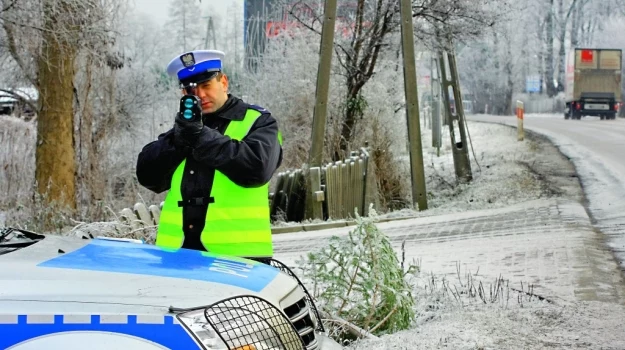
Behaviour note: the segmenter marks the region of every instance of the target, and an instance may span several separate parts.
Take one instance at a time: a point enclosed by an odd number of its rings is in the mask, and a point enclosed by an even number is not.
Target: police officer
[[[157,193],[169,190],[161,213],[157,234],[156,245],[171,249],[186,248],[251,258],[265,258],[273,256],[268,198],[268,182],[282,161],[281,141],[277,122],[268,111],[260,107],[251,105],[228,93],[229,79],[222,71],[224,52],[210,50],[198,50],[185,53],[173,59],[167,67],[168,74],[177,78],[184,93],[196,95],[201,101],[202,120],[195,122],[186,121],[179,112],[175,119],[174,127],[143,148],[138,157],[136,174],[141,185]]]

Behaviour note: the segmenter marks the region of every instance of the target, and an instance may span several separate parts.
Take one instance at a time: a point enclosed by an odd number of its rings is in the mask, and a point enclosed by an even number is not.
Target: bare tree
[[[625,14],[625,0],[604,0],[600,1],[582,0],[578,0],[574,11],[571,29],[571,46],[586,46],[591,45],[596,41],[595,33],[602,30],[603,24],[609,19],[618,16],[623,17]]]
[[[392,0],[358,0],[354,2],[340,2],[344,18],[338,18],[343,33],[348,35],[338,36],[335,42],[336,57],[342,69],[341,73],[345,79],[345,102],[343,116],[341,121],[339,146],[332,154],[333,159],[337,160],[346,156],[351,143],[354,138],[358,123],[368,105],[362,94],[362,89],[376,72],[376,66],[383,51],[392,47],[398,38],[391,34],[399,32],[399,2]],[[498,12],[495,4],[505,4],[503,0],[458,1],[450,0],[415,0],[412,7],[417,37],[423,41],[436,42],[436,27],[444,27],[456,38],[464,38],[480,35],[484,28],[492,25]],[[319,26],[320,20],[319,6],[313,7],[302,1],[287,5],[289,14],[306,27],[320,34]],[[307,13],[305,17],[300,14]]]
[[[168,23],[172,27],[178,50],[187,51],[197,49],[200,45],[204,36],[204,29],[201,10],[198,2],[186,0],[187,1],[172,1],[170,7],[170,19]]]
[[[36,179],[38,191],[49,202],[72,208],[76,208],[76,160],[75,143],[80,134],[75,133],[75,105],[78,93],[75,88],[74,79],[79,66],[77,65],[81,52],[87,52],[101,56],[107,64],[115,65],[119,64],[108,52],[113,34],[110,28],[110,13],[116,9],[110,2],[98,0],[20,0],[20,1],[3,1],[0,21],[6,35],[11,56],[23,72],[25,76],[39,91],[36,158]]]
[[[555,23],[558,30],[557,37],[558,41],[557,72],[557,76],[553,77],[548,77],[548,82],[557,81],[558,88],[562,89],[564,85],[565,65],[567,41],[567,32],[570,33],[568,42],[572,48],[581,45],[593,45],[593,35],[596,30],[600,30],[605,20],[616,15],[623,14],[622,9],[625,5],[625,1],[621,0],[607,0],[599,2],[588,0],[557,0],[557,16],[555,16]],[[548,91],[551,97],[558,90],[553,86],[548,85]]]
[[[545,80],[547,94],[551,97],[555,95],[557,91],[554,82],[555,73],[554,64],[554,35],[555,37],[554,25],[555,17],[554,0],[546,0],[545,15],[545,25],[544,58],[545,73],[544,82]]]
[[[558,0],[558,17],[557,19],[559,32],[558,35],[558,43],[559,47],[558,54],[558,70],[557,81],[559,87],[563,88],[564,84],[566,52],[566,39],[567,29],[570,28],[570,43],[572,47],[576,46],[575,37],[574,35],[578,29],[571,23],[575,18],[577,10],[586,6],[590,0]]]

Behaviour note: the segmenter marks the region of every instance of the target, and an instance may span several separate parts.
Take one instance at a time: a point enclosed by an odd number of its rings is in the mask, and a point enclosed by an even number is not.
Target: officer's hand
[[[175,120],[174,131],[174,143],[176,147],[181,149],[185,149],[194,145],[204,126],[202,120],[193,121],[187,120],[178,113]]]

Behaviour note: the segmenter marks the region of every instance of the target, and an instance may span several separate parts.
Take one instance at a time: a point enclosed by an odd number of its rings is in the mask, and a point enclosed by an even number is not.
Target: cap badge
[[[185,67],[187,68],[192,66],[195,65],[195,60],[193,54],[194,53],[189,53],[182,55],[180,58],[184,66]]]

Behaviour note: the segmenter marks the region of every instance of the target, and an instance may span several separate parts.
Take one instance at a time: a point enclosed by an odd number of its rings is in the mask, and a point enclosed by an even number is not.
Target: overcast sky
[[[174,2],[187,1],[199,1],[197,0],[128,0],[134,4],[136,11],[145,13],[156,18],[154,19],[166,20],[168,16],[170,4]],[[204,9],[209,6],[216,11],[216,15],[222,18],[226,16],[228,7],[235,2],[240,4],[242,9],[242,7],[244,0],[201,0],[201,7]]]
[[[214,19],[215,30],[219,41],[225,33],[234,33],[235,31],[235,26],[239,25],[240,29],[235,32],[240,34],[234,42],[238,44],[242,51],[243,45],[243,7],[245,0],[201,0],[200,5],[204,16],[209,15],[209,10]],[[180,3],[183,1],[194,1],[198,2],[198,0],[128,0],[132,11],[138,14],[146,14],[154,21],[158,23],[163,23],[169,20],[170,5],[173,3]],[[228,51],[224,46],[224,42],[220,42],[216,47],[207,47],[203,49],[218,49]],[[233,45],[230,40],[227,47],[233,52]],[[236,22],[235,18],[239,19]],[[230,52],[225,53],[230,55]]]
[[[148,15],[157,21],[166,21],[169,19],[170,3],[177,3],[183,1],[199,1],[197,0],[129,0],[129,2],[136,12],[143,13]],[[201,0],[200,5],[205,15],[208,15],[208,10],[210,9],[214,12],[214,16],[217,20],[217,24],[225,25],[225,20],[233,17],[229,17],[228,10],[232,11],[235,4],[236,4],[239,11],[240,25],[243,26],[243,5],[246,0]],[[229,26],[233,25],[230,19]],[[219,28],[214,29],[219,30]]]

